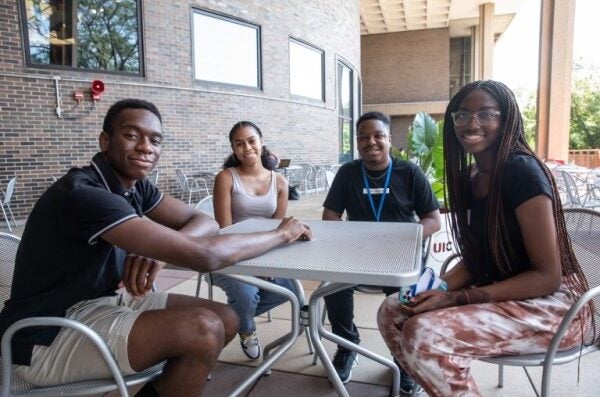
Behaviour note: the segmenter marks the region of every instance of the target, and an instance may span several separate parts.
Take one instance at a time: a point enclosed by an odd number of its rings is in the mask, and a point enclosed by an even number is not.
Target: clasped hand
[[[129,253],[126,258],[124,265],[124,271],[123,278],[119,286],[124,288],[134,297],[142,297],[151,290],[156,276],[158,272],[164,265],[164,263],[151,258]]]

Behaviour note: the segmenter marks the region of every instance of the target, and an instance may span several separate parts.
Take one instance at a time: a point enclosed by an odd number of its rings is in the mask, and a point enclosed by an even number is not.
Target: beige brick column
[[[492,78],[493,57],[494,37],[493,29],[494,9],[494,3],[484,3],[479,6],[479,43],[480,47],[479,62],[479,67],[480,79],[488,80]]]
[[[541,4],[540,35],[539,76],[537,111],[537,130],[536,151],[542,158],[568,161],[568,150],[570,114],[572,58],[574,29],[575,0],[543,0]]]

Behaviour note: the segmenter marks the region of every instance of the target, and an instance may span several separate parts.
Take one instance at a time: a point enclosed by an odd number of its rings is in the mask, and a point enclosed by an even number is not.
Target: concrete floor
[[[309,354],[305,338],[301,336],[289,352],[276,362],[271,375],[262,377],[245,395],[249,397],[268,397],[275,396],[298,397],[302,396],[321,397],[334,397],[336,393],[329,383],[321,364],[312,365],[312,358]],[[600,396],[600,361],[597,354],[584,357],[579,361],[554,367],[551,396],[571,396],[594,397]],[[246,359],[240,349],[238,341],[234,340],[224,349],[202,396],[226,396],[245,375],[257,364]],[[503,388],[497,388],[497,367],[486,363],[475,361],[472,365],[472,372],[484,396],[499,397],[526,397],[534,395],[524,373],[519,367],[505,367],[505,384]],[[351,396],[368,397],[389,397],[391,376],[386,368],[365,358],[359,358],[359,364],[353,371],[353,381],[346,385]],[[364,346],[382,355],[389,355],[376,327],[375,312],[384,295],[368,295],[357,293],[355,304],[355,321],[360,331]],[[159,290],[193,295],[197,282],[197,273],[180,269],[171,268],[162,270],[158,280]],[[266,317],[257,318],[258,335],[263,345],[282,335],[290,329],[289,303],[272,310],[272,321],[268,322]],[[321,204],[326,196],[322,193],[311,195],[289,203],[288,214],[303,219],[320,219],[322,210]],[[302,281],[308,297],[318,284],[313,281]],[[542,372],[535,367],[531,372],[535,382],[539,384]],[[225,301],[225,296],[219,288],[214,288],[215,300]],[[325,346],[331,356],[335,350],[334,345],[325,341]],[[201,296],[207,297],[206,284],[202,283]],[[21,227],[15,230],[18,235],[23,231]]]

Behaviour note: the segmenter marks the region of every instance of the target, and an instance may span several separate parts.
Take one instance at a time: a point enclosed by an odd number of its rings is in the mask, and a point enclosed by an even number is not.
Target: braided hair
[[[495,145],[495,162],[492,169],[491,180],[497,182],[490,184],[486,214],[487,242],[491,256],[491,261],[501,276],[507,278],[516,273],[514,266],[519,260],[510,242],[501,190],[501,183],[506,162],[512,153],[518,153],[530,156],[536,160],[550,181],[552,190],[552,204],[554,223],[556,228],[562,276],[577,297],[588,289],[585,277],[574,254],[566,228],[562,207],[556,183],[551,173],[526,142],[521,114],[513,93],[505,84],[495,81],[474,81],[466,85],[450,100],[444,116],[444,158],[447,182],[444,193],[451,212],[451,225],[454,238],[457,242],[461,253],[467,263],[483,263],[476,242],[469,238],[467,213],[468,207],[468,192],[470,188],[470,166],[474,158],[465,151],[456,137],[451,113],[457,110],[467,95],[475,90],[483,90],[494,98],[499,105],[501,114],[500,127],[500,135]],[[481,275],[473,275],[477,281],[481,281]]]
[[[263,144],[261,152],[261,162],[264,168],[270,171],[274,170],[276,168],[278,161],[276,156],[268,150]],[[262,141],[262,133],[260,129],[257,125],[252,122],[248,121],[239,121],[232,127],[229,133],[229,142],[233,145],[234,136],[239,129],[246,127],[250,127],[254,129]],[[236,167],[241,164],[240,160],[233,153],[228,156],[224,162],[223,166],[224,170],[226,168]]]

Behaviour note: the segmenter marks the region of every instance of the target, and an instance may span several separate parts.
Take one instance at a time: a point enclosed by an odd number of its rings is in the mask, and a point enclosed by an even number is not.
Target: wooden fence
[[[600,149],[587,149],[583,150],[569,150],[569,162],[591,169],[600,167]]]

